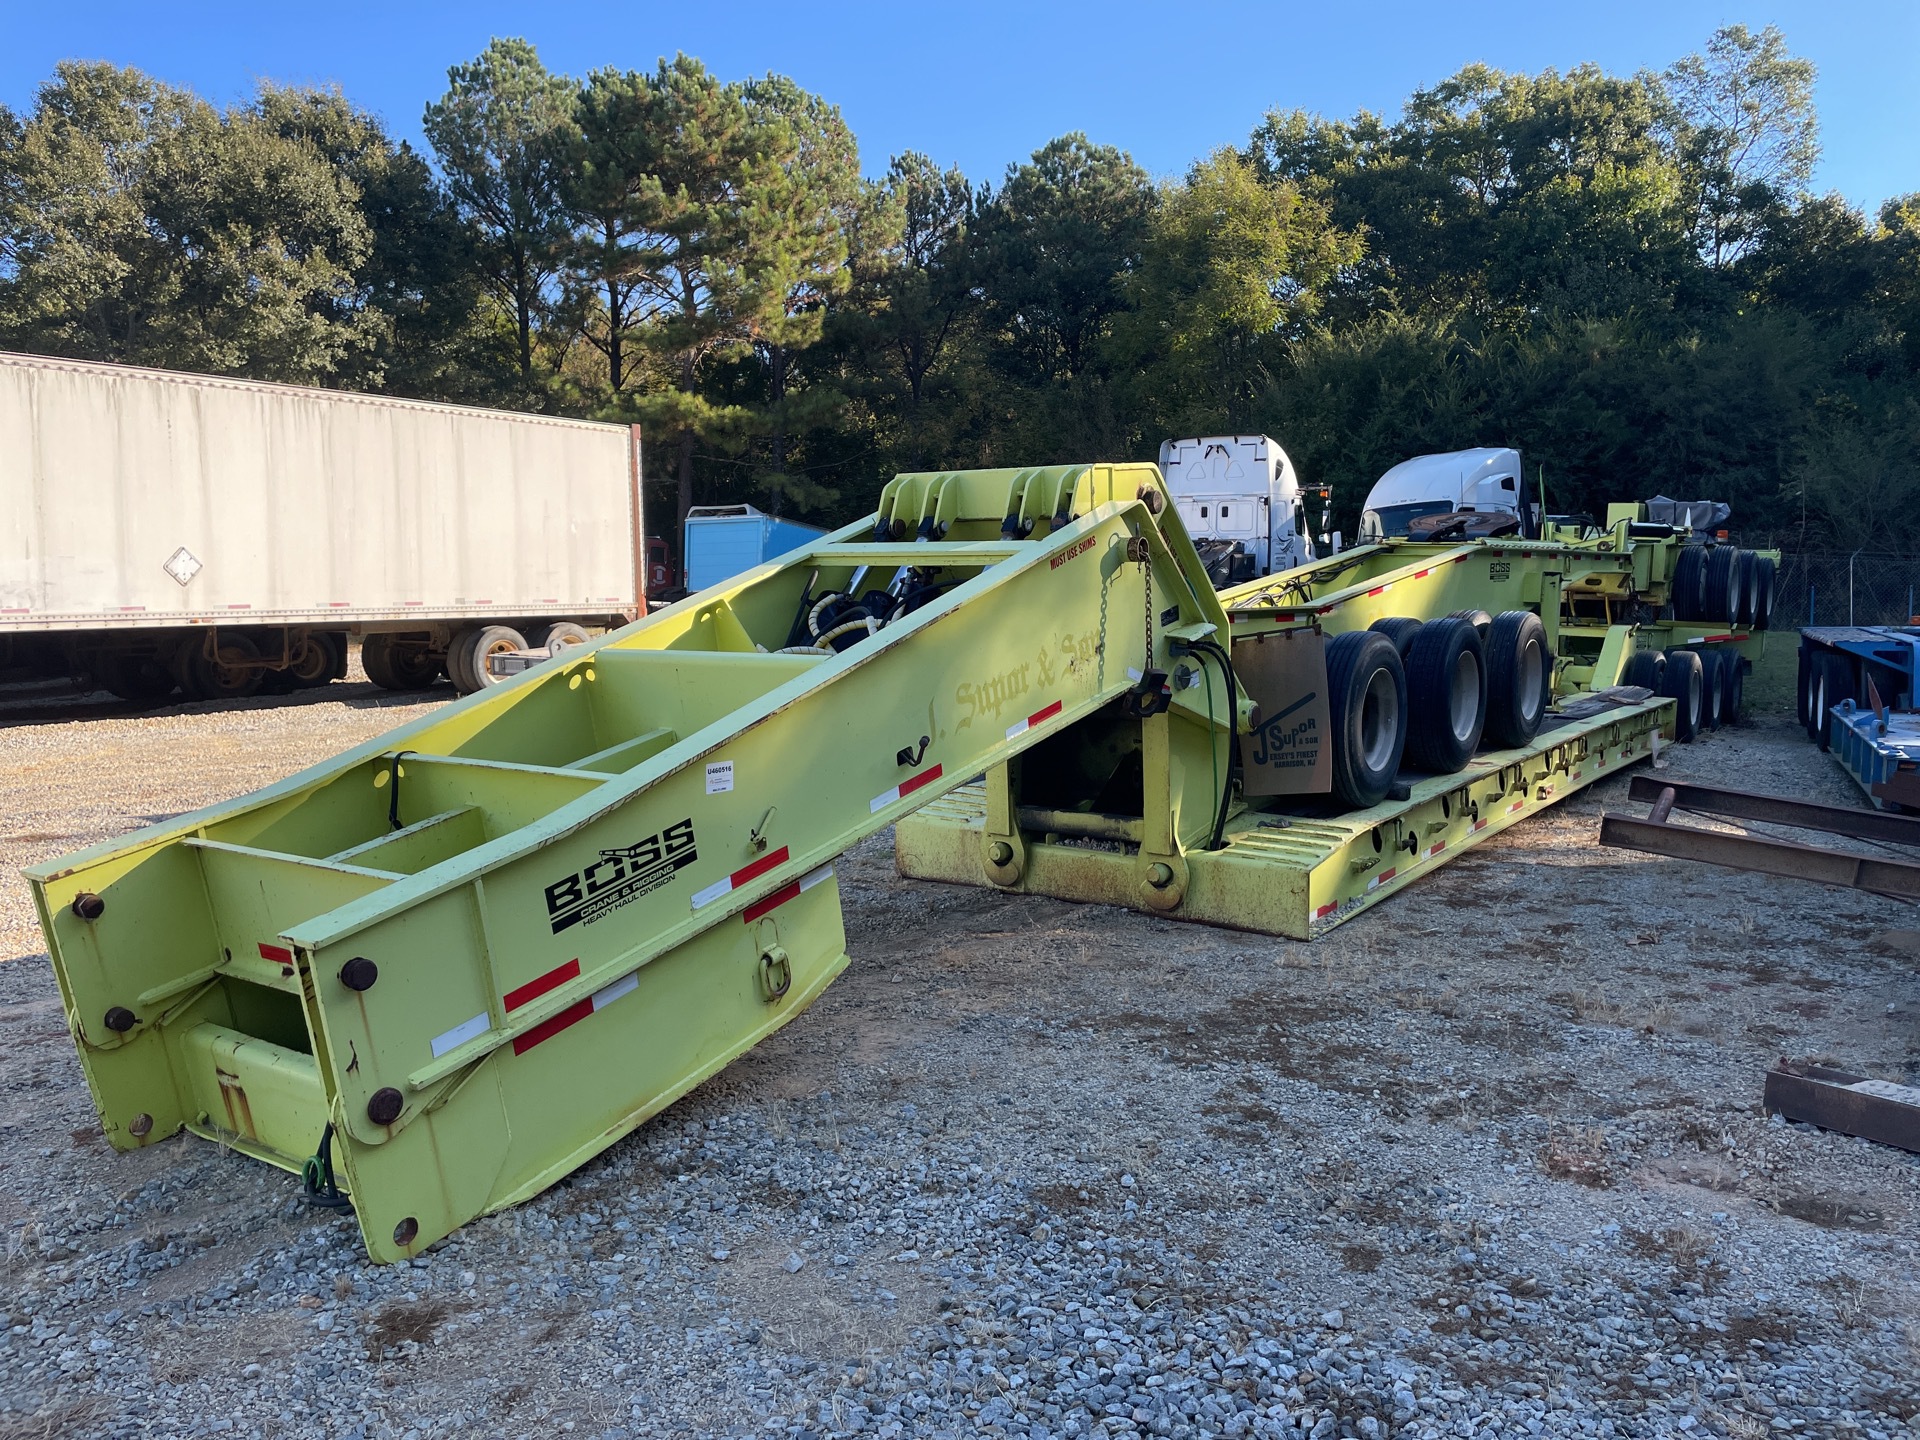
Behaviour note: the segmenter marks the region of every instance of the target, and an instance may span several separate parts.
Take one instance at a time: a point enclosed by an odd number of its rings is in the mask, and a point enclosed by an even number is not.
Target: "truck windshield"
[[[1449,501],[1425,501],[1365,510],[1361,519],[1361,540],[1366,541],[1408,536],[1411,522],[1423,516],[1447,513],[1456,507]]]

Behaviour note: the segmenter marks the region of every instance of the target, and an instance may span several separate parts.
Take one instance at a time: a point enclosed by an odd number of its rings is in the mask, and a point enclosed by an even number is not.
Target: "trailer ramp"
[[[1163,683],[1174,645],[1225,630],[1225,616],[1151,466],[1070,466],[899,477],[887,487],[878,516],[253,795],[134,833],[29,872],[71,1028],[109,1141],[133,1149],[187,1129],[346,1192],[376,1261],[410,1257],[470,1219],[543,1190],[801,1012],[847,964],[833,860],[851,844],[1088,716],[1125,706],[1173,791],[1227,769],[1232,716]],[[1177,867],[1214,819],[1210,798],[1166,822],[1132,857],[1136,871]]]

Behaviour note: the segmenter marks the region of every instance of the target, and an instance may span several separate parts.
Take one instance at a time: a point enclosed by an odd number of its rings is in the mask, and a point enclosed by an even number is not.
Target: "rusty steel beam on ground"
[[[1821,804],[1787,797],[1702,786],[1643,774],[1632,777],[1630,799],[1657,804],[1664,790],[1673,792],[1672,808],[1720,817],[1769,823],[1863,839],[1920,847],[1920,819],[1871,810]]]
[[[1811,1064],[1794,1063],[1784,1059],[1766,1077],[1764,1093],[1765,1110],[1848,1135],[1857,1136],[1920,1154],[1920,1089]]]
[[[1920,900],[1920,864],[1766,838],[1728,833],[1610,813],[1602,814],[1600,843],[1636,851],[1865,890],[1902,899]]]

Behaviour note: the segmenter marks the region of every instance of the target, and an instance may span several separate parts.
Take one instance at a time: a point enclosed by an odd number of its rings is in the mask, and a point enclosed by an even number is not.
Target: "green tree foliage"
[[[1770,25],[1756,35],[1743,25],[1731,25],[1715,33],[1705,53],[1688,56],[1668,70],[1665,88],[1671,130],[1696,207],[1695,240],[1708,262],[1718,268],[1751,253],[1768,223],[1806,191],[1819,152],[1817,120],[1812,95],[1815,72],[1812,63],[1788,54],[1782,32]]]
[[[535,381],[535,339],[553,299],[552,288],[568,248],[568,218],[562,195],[568,154],[575,135],[578,88],[573,81],[548,73],[531,44],[517,39],[495,39],[475,61],[450,67],[447,94],[425,108],[423,126],[460,209],[476,229],[482,274],[510,324],[521,386],[530,391]]]
[[[1,324],[11,345],[57,354],[298,381],[322,381],[343,369],[376,365],[383,325],[357,284],[373,253],[374,236],[359,183],[304,136],[287,133],[276,121],[292,101],[286,92],[266,91],[257,105],[222,114],[196,98],[121,68],[68,63],[39,92],[33,114],[7,124],[0,158]]]
[[[1229,148],[1196,165],[1183,184],[1164,189],[1137,266],[1124,279],[1135,308],[1117,324],[1115,350],[1126,359],[1159,428],[1170,434],[1222,428],[1236,432],[1250,421],[1250,401],[1271,383],[1271,367],[1322,312],[1324,290],[1341,270],[1357,262],[1362,252],[1357,237],[1333,229],[1324,203],[1304,197],[1293,182],[1262,183],[1253,165]]]
[[[1544,468],[1553,507],[1577,511],[1658,492],[1728,499],[1745,534],[1802,546],[1915,544],[1920,520],[1920,198],[1895,197],[1872,216],[1809,189],[1818,143],[1811,70],[1774,31],[1728,26],[1662,74],[1610,75],[1591,65],[1522,75],[1475,64],[1414,93],[1395,116],[1268,113],[1246,141],[1157,184],[1124,153],[1074,132],[1046,144],[990,188],[910,151],[865,181],[853,133],[833,104],[777,74],[728,83],[686,55],[645,70],[596,69],[583,84],[549,73],[524,40],[494,40],[425,112],[433,167],[337,93],[270,87],[225,112],[129,69],[63,64],[22,116],[0,111],[0,343],[23,349],[639,420],[672,511],[742,499],[831,522],[855,517],[896,470],[1152,455],[1170,434],[1263,430],[1281,439],[1308,480],[1332,484],[1347,527],[1373,478],[1408,455],[1480,444],[1516,444]]]

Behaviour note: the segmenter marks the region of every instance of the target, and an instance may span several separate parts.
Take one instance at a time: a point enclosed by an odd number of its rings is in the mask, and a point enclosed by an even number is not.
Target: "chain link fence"
[[[1771,628],[1781,630],[1810,626],[1909,624],[1920,610],[1920,556],[1891,553],[1858,552],[1851,555],[1783,554],[1777,575]]]

